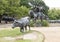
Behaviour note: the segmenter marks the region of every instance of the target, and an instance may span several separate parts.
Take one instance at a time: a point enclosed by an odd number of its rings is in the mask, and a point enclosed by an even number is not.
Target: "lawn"
[[[21,33],[19,28],[14,28],[16,29],[8,29],[0,30],[0,37],[13,36],[11,37],[19,36],[30,32],[34,32],[32,31],[30,31],[22,33]]]
[[[31,40],[14,40],[16,41],[11,40],[13,41],[2,39],[4,37],[14,37],[22,35],[33,32],[34,31],[30,31],[23,33],[22,34],[19,30],[21,29],[18,28],[14,28],[16,29],[6,29],[0,30],[0,42],[31,42]]]
[[[18,40],[20,39],[16,40],[8,40],[2,38],[4,37],[15,37],[20,36],[25,34],[35,32],[31,30],[31,31],[26,32],[22,33],[18,30],[21,30],[18,28],[14,28],[16,29],[6,29],[0,30],[0,42],[32,42],[32,40],[22,40],[24,39]],[[41,40],[41,39],[40,38],[40,40]]]

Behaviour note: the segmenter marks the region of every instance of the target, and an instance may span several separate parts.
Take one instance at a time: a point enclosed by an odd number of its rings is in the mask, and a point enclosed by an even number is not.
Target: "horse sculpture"
[[[29,11],[29,15],[32,19],[33,18],[34,21],[38,20],[36,19],[41,19],[42,22],[43,19],[47,20],[48,18],[48,16],[44,14],[42,13],[44,12],[39,11],[39,9],[40,8],[37,7],[33,8],[33,9]]]

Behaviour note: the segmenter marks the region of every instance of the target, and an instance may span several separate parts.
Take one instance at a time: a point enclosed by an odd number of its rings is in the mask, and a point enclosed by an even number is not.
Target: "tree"
[[[45,1],[39,0],[34,0],[32,1],[33,0],[30,1],[33,5],[38,6],[43,9],[41,11],[45,14],[47,15],[49,8],[44,2]]]
[[[36,6],[43,7],[42,12],[47,15],[49,7],[43,2],[45,1],[39,0],[21,0],[20,4],[22,7],[22,5],[27,7],[31,7],[28,5],[29,2],[34,5]]]
[[[8,7],[8,4],[6,0],[0,0],[0,14],[3,14],[5,11],[6,7]]]
[[[58,9],[54,9],[56,8],[49,10],[48,14],[49,18],[53,20],[60,19],[60,10]]]
[[[26,6],[27,8],[31,7],[28,5],[29,0],[20,0],[20,6]]]
[[[12,14],[10,15],[15,14],[15,10],[20,6],[20,0],[0,0],[0,14],[9,14],[7,15]]]
[[[25,15],[26,16],[28,13],[30,7],[29,4],[28,4],[29,2],[33,2],[33,4],[39,5],[39,6],[44,6],[45,8],[44,8],[44,11],[42,12],[47,13],[48,10],[48,8],[46,7],[45,6],[46,6],[45,3],[42,0],[35,0],[36,2],[35,3],[32,0],[0,0],[0,14],[8,14],[9,16],[16,15],[17,16],[17,15],[20,16],[20,15]],[[37,3],[37,4],[36,3]],[[39,3],[39,4],[38,3]],[[40,4],[41,3],[41,4]]]

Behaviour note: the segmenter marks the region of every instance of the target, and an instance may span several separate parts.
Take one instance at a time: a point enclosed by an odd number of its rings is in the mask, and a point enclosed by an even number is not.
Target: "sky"
[[[60,0],[43,0],[48,7],[49,5],[49,8],[60,8]]]

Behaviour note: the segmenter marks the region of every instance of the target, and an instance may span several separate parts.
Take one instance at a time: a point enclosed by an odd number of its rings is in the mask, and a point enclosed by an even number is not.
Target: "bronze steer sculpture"
[[[1,21],[5,21],[5,23],[12,22],[16,19],[14,17],[10,17],[5,15],[0,15],[0,24],[1,22]]]
[[[30,31],[30,18],[28,17],[24,17],[18,20],[15,20],[13,24],[12,28],[19,27],[20,27],[20,32],[23,32],[25,27],[25,30],[27,30],[27,26],[28,26]]]

